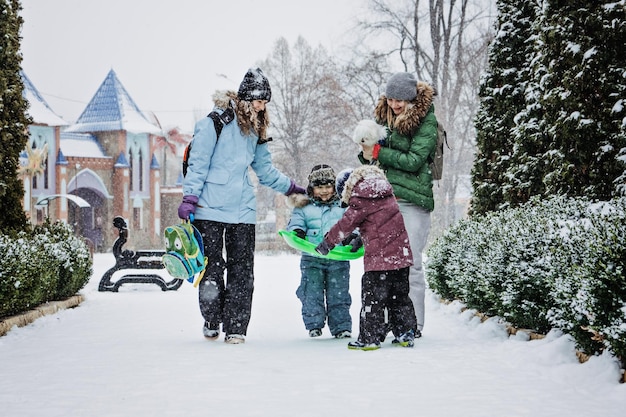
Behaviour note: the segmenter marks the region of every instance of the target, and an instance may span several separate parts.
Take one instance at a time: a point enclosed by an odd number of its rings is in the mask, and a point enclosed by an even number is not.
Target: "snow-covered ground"
[[[583,365],[578,363],[571,340],[555,333],[540,341],[527,341],[519,337],[508,338],[503,326],[493,319],[482,323],[469,311],[461,312],[460,304],[441,305],[431,293],[427,297],[427,320],[423,338],[418,340],[414,349],[392,347],[388,340],[378,352],[348,351],[345,340],[332,339],[325,328],[322,338],[310,339],[300,319],[300,305],[295,293],[299,280],[298,256],[288,254],[273,256],[257,255],[255,292],[252,317],[245,345],[233,345],[206,341],[201,334],[202,319],[198,311],[195,289],[187,282],[177,291],[162,292],[155,284],[124,285],[118,293],[96,291],[100,277],[115,261],[111,254],[96,254],[93,278],[82,292],[87,299],[79,307],[39,319],[29,326],[13,329],[0,340],[0,415],[9,417],[214,416],[341,416],[516,417],[521,416],[620,417],[626,414],[626,384],[618,384],[620,373],[617,362],[608,356],[595,357]],[[361,260],[352,262],[353,331],[356,337],[358,324]]]

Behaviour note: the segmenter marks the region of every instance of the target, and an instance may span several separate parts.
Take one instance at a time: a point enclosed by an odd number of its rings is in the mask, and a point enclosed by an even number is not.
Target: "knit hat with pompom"
[[[336,179],[335,186],[337,195],[341,198],[342,198],[342,194],[344,190],[345,184],[347,180],[351,174],[353,170],[352,168],[346,168],[338,173]]]
[[[250,102],[256,100],[265,100],[269,102],[271,98],[271,90],[268,79],[265,76],[260,68],[252,69],[251,67],[245,75],[243,80],[241,83],[237,94],[239,99]]]

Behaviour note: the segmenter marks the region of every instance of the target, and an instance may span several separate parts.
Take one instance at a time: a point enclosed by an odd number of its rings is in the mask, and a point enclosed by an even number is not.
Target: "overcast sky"
[[[206,112],[212,107],[211,96],[215,89],[236,89],[247,69],[268,56],[279,36],[285,37],[291,46],[300,34],[314,47],[322,43],[332,54],[337,46],[348,43],[349,31],[356,23],[356,15],[364,12],[368,0],[221,0],[110,0],[104,1],[82,0],[22,0],[24,24],[22,30],[23,69],[54,111],[70,123],[75,121],[111,69],[116,72],[120,80],[140,108],[146,112],[154,112],[164,126],[177,125],[186,130],[192,131],[195,111]]]

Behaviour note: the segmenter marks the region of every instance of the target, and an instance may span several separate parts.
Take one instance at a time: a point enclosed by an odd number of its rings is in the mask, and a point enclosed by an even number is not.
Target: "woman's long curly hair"
[[[235,111],[238,124],[243,134],[248,135],[255,132],[260,140],[268,139],[266,137],[269,124],[269,115],[267,110],[255,112],[251,102],[245,101],[239,99],[236,92],[232,91],[216,91],[213,96],[213,100],[216,106],[223,109],[230,107]]]
[[[252,132],[257,133],[259,139],[266,139],[267,131],[269,125],[269,115],[267,110],[257,112],[255,111],[251,102],[235,99],[236,106],[235,111],[240,129],[246,136]]]

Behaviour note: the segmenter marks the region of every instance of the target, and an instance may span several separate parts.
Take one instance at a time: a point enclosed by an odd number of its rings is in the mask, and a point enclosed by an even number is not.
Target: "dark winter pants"
[[[411,330],[416,328],[415,312],[409,294],[409,267],[397,270],[379,271],[371,271],[365,272],[362,278],[362,302],[358,340],[366,344],[379,342],[386,335],[387,331],[385,324],[385,308],[387,308],[392,329],[394,335],[399,336]]]
[[[246,335],[251,312],[254,278],[255,224],[229,224],[211,221],[196,220],[194,224],[201,233],[208,262],[207,268],[199,286],[199,305],[202,316],[215,328],[214,323],[222,323],[223,331],[227,334],[237,334]],[[223,247],[226,251],[226,260],[223,259]],[[226,269],[226,280],[223,274]]]
[[[352,323],[350,314],[351,298],[349,291],[350,265],[348,261],[337,261],[319,258],[313,256],[303,255],[300,262],[301,276],[301,282],[296,294],[302,303],[302,316],[304,324],[307,330],[324,328],[327,316],[330,331],[333,336],[343,331],[352,331]]]

